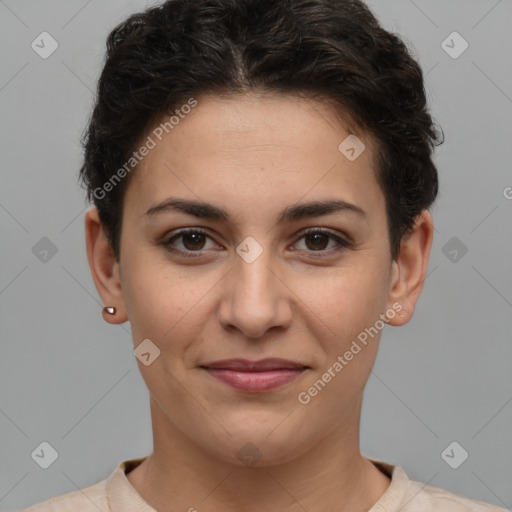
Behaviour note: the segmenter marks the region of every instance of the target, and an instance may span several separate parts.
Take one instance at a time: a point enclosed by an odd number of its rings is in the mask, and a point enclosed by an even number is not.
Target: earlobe
[[[396,303],[401,305],[401,307],[396,315],[387,322],[391,325],[399,326],[407,323],[412,317],[425,281],[434,231],[432,217],[428,211],[424,210],[417,216],[414,226],[408,235],[402,240],[399,254],[392,264],[390,286],[389,307]]]
[[[102,310],[103,317],[108,323],[117,324],[127,321],[127,318],[121,286],[119,269],[119,265],[115,258],[107,236],[103,226],[99,218],[99,214],[97,208],[92,208],[86,212],[85,219],[85,231],[87,255],[92,277],[94,281],[96,288],[103,302],[104,307]],[[113,308],[112,312],[105,308]]]

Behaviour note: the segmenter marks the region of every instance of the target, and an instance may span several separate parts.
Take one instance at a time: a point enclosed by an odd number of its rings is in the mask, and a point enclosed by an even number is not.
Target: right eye
[[[178,231],[174,235],[167,239],[162,244],[166,249],[174,253],[179,253],[184,256],[189,257],[193,257],[200,256],[205,244],[205,239],[207,238],[211,239],[207,232],[198,228],[187,228]],[[183,248],[176,248],[175,241],[180,239],[182,240],[180,243]]]

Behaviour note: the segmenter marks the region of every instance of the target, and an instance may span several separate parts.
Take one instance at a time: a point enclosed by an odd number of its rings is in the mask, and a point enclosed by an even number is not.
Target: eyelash
[[[316,234],[322,234],[326,235],[338,243],[338,247],[325,250],[323,249],[316,251],[311,250],[307,251],[314,257],[321,257],[325,254],[329,255],[332,251],[339,252],[352,246],[351,242],[340,237],[328,230],[316,228],[311,228],[301,233],[299,240],[309,235]],[[161,244],[164,248],[170,252],[178,254],[185,257],[200,257],[202,250],[194,251],[176,249],[171,247],[171,243],[175,240],[190,234],[200,234],[210,238],[212,237],[204,230],[200,228],[187,228],[179,231],[169,238],[163,241]]]

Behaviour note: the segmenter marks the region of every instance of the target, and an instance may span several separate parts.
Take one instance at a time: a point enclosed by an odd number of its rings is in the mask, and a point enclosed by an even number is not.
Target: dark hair
[[[168,0],[163,4],[132,15],[112,30],[108,37],[105,62],[98,84],[96,101],[87,129],[83,134],[84,161],[79,172],[90,202],[93,198],[117,261],[120,256],[120,238],[124,191],[134,172],[108,187],[104,186],[130,158],[148,132],[162,116],[195,98],[207,94],[238,94],[257,89],[320,98],[345,116],[346,124],[353,134],[359,128],[372,134],[377,142],[376,176],[385,196],[389,231],[390,248],[393,259],[398,255],[401,240],[412,228],[416,216],[434,202],[438,191],[437,170],[431,158],[433,148],[443,141],[427,109],[422,70],[399,36],[384,30],[365,4],[357,0]]]

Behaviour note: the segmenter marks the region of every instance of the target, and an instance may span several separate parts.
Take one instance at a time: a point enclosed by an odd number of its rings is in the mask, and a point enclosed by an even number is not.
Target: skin
[[[359,430],[363,391],[376,358],[380,335],[374,337],[306,406],[298,402],[297,395],[314,384],[363,331],[396,303],[403,309],[387,322],[395,327],[409,322],[425,280],[433,233],[433,221],[427,210],[420,213],[395,262],[390,256],[384,196],[376,180],[373,165],[376,144],[368,134],[357,134],[367,148],[355,161],[349,161],[337,147],[351,133],[327,106],[295,96],[250,93],[234,97],[200,97],[197,106],[143,159],[125,193],[120,261],[116,262],[95,208],[88,211],[85,218],[87,254],[93,278],[105,305],[116,306],[116,315],[103,315],[110,324],[130,321],[135,347],[148,338],[160,349],[160,355],[148,367],[136,359],[149,391],[155,451],[126,477],[149,505],[162,512],[195,509],[201,511],[367,511],[389,487],[390,480],[359,452]],[[207,362],[237,357],[253,360],[275,356],[309,365],[310,369],[275,391],[247,394],[230,387],[198,367]],[[148,209],[172,196],[211,203],[228,211],[230,221],[203,219],[172,210],[154,216],[145,215]],[[280,224],[278,218],[283,209],[294,204],[327,199],[340,199],[364,209],[364,217],[346,210]],[[171,244],[176,250],[196,250],[201,256],[188,258],[168,251],[163,245],[179,228],[203,227],[209,236],[176,238]],[[238,245],[250,235],[264,250],[251,264],[235,252]],[[333,238],[304,236],[302,230],[315,227],[352,240],[352,244],[343,248]],[[251,467],[236,455],[249,442],[255,445],[261,458]]]

